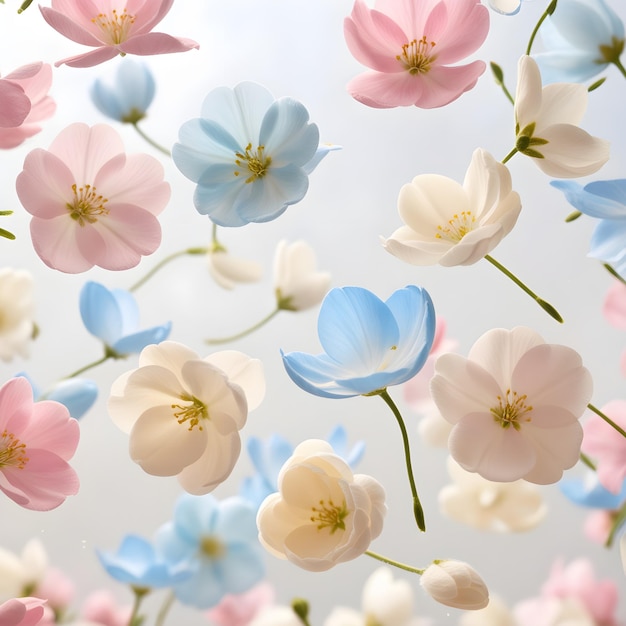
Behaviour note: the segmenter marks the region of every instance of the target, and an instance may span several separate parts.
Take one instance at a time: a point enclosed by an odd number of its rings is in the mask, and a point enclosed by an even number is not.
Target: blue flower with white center
[[[332,147],[319,145],[319,134],[317,126],[309,122],[309,114],[302,104],[290,98],[275,99],[267,89],[255,83],[242,82],[233,89],[222,87],[210,92],[204,101],[200,117],[187,122],[180,128],[179,141],[173,148],[172,155],[175,163],[184,175],[198,184],[193,198],[196,209],[220,226],[242,226],[250,222],[265,222],[275,219],[285,211],[287,207],[302,200],[308,190],[308,175],[321,159]]]
[[[431,298],[424,289],[414,285],[395,291],[385,303],[368,290],[357,287],[334,288],[329,292],[322,303],[318,320],[318,335],[325,353],[316,356],[300,352],[282,353],[284,365],[290,378],[301,388],[315,395],[330,398],[343,398],[376,393],[391,385],[403,383],[414,376],[423,366],[431,348],[435,330],[435,314]]]
[[[258,540],[258,532],[256,524],[256,510],[242,498],[232,497],[219,501],[211,495],[199,496],[183,494],[176,504],[173,519],[158,530],[156,540],[157,549],[171,562],[190,563],[194,571],[190,578],[173,586],[176,597],[181,603],[203,609],[215,606],[227,594],[240,594],[250,589],[263,579],[265,573],[263,560],[264,552]]]
[[[152,74],[145,64],[129,59],[125,59],[118,68],[114,86],[105,85],[102,81],[96,80],[92,87],[90,94],[93,102],[100,112],[112,119],[125,123],[135,124],[146,116],[147,110],[154,99],[155,91],[155,82]]]
[[[621,67],[620,56],[624,47],[624,24],[618,16],[604,0],[569,0],[558,3],[555,12],[545,20],[539,31],[546,51],[533,55],[540,69],[543,83],[564,82],[584,82],[604,70],[611,62]]]
[[[168,337],[171,329],[171,322],[143,330],[139,330],[139,308],[134,298],[130,292],[119,289],[110,290],[98,283],[89,280],[84,286],[80,294],[80,311],[83,322],[86,328],[90,333],[104,342],[106,352],[111,356],[118,358],[134,353],[139,353],[148,345],[162,342]]]

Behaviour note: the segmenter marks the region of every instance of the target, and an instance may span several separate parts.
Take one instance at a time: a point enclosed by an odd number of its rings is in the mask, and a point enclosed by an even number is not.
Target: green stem
[[[150,592],[150,588],[146,587],[137,587],[131,585],[131,588],[134,594],[134,600],[131,615],[127,626],[134,626],[141,623],[139,616],[139,610],[144,597]]]
[[[132,124],[132,125],[140,136],[147,142],[152,146],[167,156],[171,158],[171,152],[166,148],[162,146],[155,141],[150,137],[141,129],[139,127],[137,122]]]
[[[620,528],[626,521],[626,501],[620,510],[617,511],[613,520],[613,524],[610,531],[605,544],[607,548],[611,547],[614,540],[617,532]]]
[[[518,151],[517,147],[515,147],[503,158],[501,162],[502,164],[506,164]]]
[[[99,359],[88,364],[78,369],[65,377],[65,379],[73,378],[83,373],[88,370],[101,364],[114,356],[110,351],[106,351],[104,355]]]
[[[612,61],[613,63],[618,69],[622,74],[625,78],[626,76],[626,69],[622,63],[621,62],[619,58],[617,58]]]
[[[626,279],[623,278],[610,264],[606,263],[604,264],[603,264],[605,269],[614,277],[621,282],[626,285]]]
[[[592,460],[585,454],[582,452],[580,452],[580,461],[590,469],[593,471],[597,470],[596,466]]]
[[[261,320],[247,329],[236,334],[222,338],[210,338],[205,340],[205,343],[212,345],[227,343],[237,340],[250,334],[258,329],[267,323],[280,312],[281,308],[278,307]]]
[[[371,557],[384,563],[406,571],[420,575],[426,570],[413,567],[399,562],[369,550],[364,553]]]
[[[489,255],[485,255],[485,259],[493,265],[508,277],[539,304],[551,317],[560,323],[563,323],[563,318],[553,306],[538,296],[520,280],[506,268]]]
[[[541,25],[549,15],[552,15],[557,5],[557,0],[552,0],[552,1],[542,15],[539,20],[532,32],[529,40],[525,54],[530,56],[533,43],[536,36]]]
[[[155,622],[155,626],[162,626],[165,622],[166,617],[173,604],[175,600],[175,595],[173,591],[170,591],[165,600],[159,611]]]
[[[404,449],[405,458],[408,477],[413,498],[413,507],[414,515],[418,528],[425,533],[425,525],[424,512],[418,496],[413,474],[410,451],[409,441],[407,431],[402,417],[397,407],[385,388],[376,393],[382,398],[392,411],[397,421],[401,431]]]
[[[568,223],[572,222],[579,218],[582,214],[580,211],[574,211],[568,215],[565,219],[565,222]]]
[[[188,248],[184,250],[178,251],[169,255],[157,263],[148,273],[129,288],[129,292],[133,292],[143,285],[161,269],[170,262],[181,256],[188,255],[206,254],[209,250],[206,248],[199,247],[195,248]]]
[[[591,411],[595,413],[600,417],[608,424],[624,437],[626,438],[626,431],[617,424],[610,418],[596,407],[590,403],[587,406]]]

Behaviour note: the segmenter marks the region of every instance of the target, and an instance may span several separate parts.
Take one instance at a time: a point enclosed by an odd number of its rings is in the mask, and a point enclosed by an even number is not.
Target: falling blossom
[[[35,324],[33,320],[34,312],[34,279],[30,272],[23,270],[14,270],[10,268],[0,268],[0,358],[4,361],[10,361],[17,355],[24,357],[28,356],[28,348],[34,334]]]

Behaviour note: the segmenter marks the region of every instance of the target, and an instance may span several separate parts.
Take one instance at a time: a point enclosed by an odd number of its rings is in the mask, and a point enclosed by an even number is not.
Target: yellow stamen
[[[498,407],[492,407],[490,410],[494,417],[494,421],[498,422],[505,430],[512,426],[517,432],[521,429],[521,422],[531,422],[531,418],[528,414],[533,410],[532,406],[526,404],[527,395],[518,395],[516,391],[512,391],[508,388],[504,398],[497,396]]]
[[[26,445],[5,429],[0,436],[0,468],[5,467],[15,467],[22,470],[30,459],[26,455]]]
[[[178,404],[172,404],[171,409],[180,409],[172,414],[179,424],[189,423],[188,431],[192,431],[195,426],[198,426],[199,430],[203,430],[200,420],[209,418],[208,410],[205,404],[195,397],[184,394],[180,396],[182,401],[191,403],[185,406]]]
[[[243,153],[238,152],[234,154],[237,158],[235,161],[236,165],[242,169],[247,168],[250,175],[245,181],[245,183],[250,183],[260,178],[264,177],[271,164],[271,157],[264,154],[265,147],[262,145],[258,146],[256,151],[252,151],[252,145],[250,142]],[[238,176],[242,173],[238,170],[235,170],[234,175]]]
[[[437,226],[437,233],[435,234],[435,238],[440,239],[444,239],[453,243],[458,243],[465,235],[473,230],[476,219],[471,211],[463,211],[459,214],[454,214],[452,219],[448,220],[447,225],[443,226]]]
[[[212,559],[218,559],[224,556],[226,552],[226,549],[223,543],[219,539],[209,535],[201,538],[200,544],[200,548],[203,555]]]
[[[133,23],[135,22],[135,16],[128,14],[125,8],[120,14],[116,9],[112,10],[110,14],[101,13],[91,20],[94,24],[100,28],[106,40],[113,45],[117,45],[127,40]]]
[[[438,56],[432,53],[433,49],[436,44],[435,42],[429,42],[424,35],[420,40],[415,39],[409,43],[403,45],[401,54],[396,56],[396,59],[402,63],[407,71],[413,75],[427,73]]]
[[[316,529],[321,530],[325,528],[330,528],[330,535],[334,534],[338,529],[345,530],[345,519],[349,514],[347,509],[345,499],[340,507],[335,505],[332,500],[328,500],[328,505],[325,504],[324,500],[320,500],[319,503],[320,508],[312,507],[311,509],[314,514],[310,518],[310,522],[319,522]]]
[[[109,211],[104,205],[109,201],[101,195],[97,194],[96,188],[88,184],[80,187],[73,183],[72,188],[74,197],[73,202],[65,204],[70,213],[70,217],[78,222],[82,228],[87,223],[93,224],[98,221],[96,216],[109,215]]]

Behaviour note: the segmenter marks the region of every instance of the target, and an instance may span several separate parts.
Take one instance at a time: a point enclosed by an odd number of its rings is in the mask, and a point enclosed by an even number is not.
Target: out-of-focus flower
[[[23,141],[39,132],[41,128],[39,122],[51,117],[56,108],[55,103],[48,94],[52,81],[52,70],[50,65],[40,62],[36,62],[19,68],[0,80],[0,149],[9,149],[20,145]]]
[[[490,595],[489,603],[485,608],[465,613],[461,617],[459,624],[461,626],[519,626],[516,621],[512,613],[502,599],[495,595]]]
[[[415,177],[412,182],[402,187],[398,199],[398,209],[404,225],[383,242],[383,247],[390,253],[404,261],[415,265],[430,265],[438,263],[443,266],[468,265],[475,263],[495,248],[498,244],[513,228],[521,210],[521,201],[518,193],[512,190],[510,173],[507,168],[482,149],[478,149],[474,152],[462,186],[454,180],[436,174],[426,174]]]
[[[95,48],[95,50],[61,60],[55,63],[57,67],[63,64],[74,67],[90,67],[111,59],[120,54],[152,55],[186,51],[200,46],[197,42],[184,38],[177,38],[167,34],[151,32],[170,10],[174,0],[126,0],[118,3],[112,8],[112,2],[105,0],[95,0],[87,5],[81,0],[52,0],[52,8],[40,7],[43,17],[50,26],[69,39],[77,43]]]
[[[620,551],[622,563],[625,575],[626,573],[626,533],[622,535],[620,542]]]
[[[290,98],[275,99],[265,87],[251,82],[242,82],[233,89],[222,87],[210,92],[203,103],[201,117],[187,122],[180,129],[179,142],[173,146],[172,155],[176,165],[186,177],[198,184],[193,198],[196,209],[218,225],[236,227],[252,222],[265,222],[275,219],[291,205],[301,201],[308,189],[308,163],[314,159],[318,150],[325,154],[330,150],[326,147],[319,147],[319,134],[317,126],[309,122],[309,114],[302,104]]]
[[[235,351],[217,352],[203,359],[183,344],[168,341],[148,346],[140,354],[138,368],[123,375],[112,384],[109,411],[115,424],[130,435],[130,455],[147,473],[158,476],[177,476],[184,490],[198,495],[208,493],[227,478],[237,461],[241,445],[239,431],[245,424],[248,412],[260,404],[265,391],[265,382],[260,361]]]
[[[19,555],[0,547],[0,594],[6,597],[18,597],[32,592],[41,582],[44,578],[48,567],[48,558],[44,547],[39,539],[35,538],[27,542]]]
[[[128,626],[132,611],[131,607],[119,607],[112,593],[107,590],[101,590],[92,593],[87,597],[81,608],[80,614],[82,619],[104,626]]]
[[[262,268],[257,262],[250,260],[232,256],[223,248],[208,251],[209,272],[212,277],[219,286],[225,289],[231,290],[235,287],[237,283],[244,283],[257,282],[262,277]]]
[[[456,608],[470,610],[484,609],[489,601],[489,592],[484,582],[477,572],[468,563],[452,560],[438,560],[428,566],[420,578],[420,584],[433,599],[442,604]]]
[[[514,15],[518,13],[520,9],[523,0],[488,0],[489,7],[498,13],[505,15]]]
[[[135,124],[146,116],[147,110],[154,99],[155,91],[155,82],[152,74],[146,65],[129,59],[124,61],[118,68],[114,87],[107,86],[100,80],[96,80],[91,89],[90,94],[93,102],[100,112],[112,119],[124,123]]]
[[[427,292],[420,287],[409,286],[395,291],[385,303],[368,290],[357,287],[334,288],[327,294],[322,304],[318,319],[318,335],[325,353],[316,356],[300,352],[283,353],[283,362],[289,376],[299,387],[314,395],[330,398],[343,398],[372,393],[406,381],[415,375],[425,363],[433,341],[435,329],[435,316],[433,304]]]
[[[386,509],[384,490],[378,482],[369,476],[353,474],[346,462],[334,453],[330,444],[321,440],[307,440],[296,447],[292,456],[281,469],[278,481],[279,492],[268,496],[259,509],[257,520],[260,541],[271,554],[311,571],[325,571],[339,563],[356,558],[367,550],[371,541],[380,534]]]
[[[302,622],[298,616],[291,607],[283,606],[273,606],[262,610],[260,614],[253,619],[247,626],[301,626]]]
[[[51,567],[46,569],[44,577],[32,589],[32,595],[47,601],[46,609],[53,612],[58,622],[61,622],[66,615],[69,608],[75,596],[76,589],[72,580],[63,572],[57,568]]]
[[[477,50],[486,38],[489,26],[489,11],[477,0],[425,0],[416,11],[413,0],[378,1],[373,9],[369,9],[363,0],[356,0],[351,16],[344,20],[344,33],[348,47],[355,58],[372,70],[359,75],[348,83],[347,90],[358,101],[375,108],[384,108],[415,105],[421,108],[441,107],[451,102],[473,87],[485,69],[484,61],[475,61],[466,65],[450,66]]]
[[[45,600],[33,597],[22,597],[8,600],[0,605],[0,623],[4,626],[34,626],[40,622],[44,614],[44,610]]]
[[[134,297],[130,292],[120,289],[110,290],[98,283],[89,280],[83,287],[80,293],[80,310],[82,321],[89,332],[104,343],[106,353],[121,357],[140,352],[148,345],[159,343],[167,338],[171,329],[171,322],[139,331],[139,308]]]
[[[445,354],[439,357],[435,366],[436,374],[431,383],[433,397],[444,418],[454,425],[449,440],[450,454],[465,470],[478,473],[486,479],[501,482],[511,482],[522,478],[534,483],[545,484],[557,482],[565,469],[572,467],[579,459],[583,431],[579,421],[592,394],[592,381],[588,370],[582,366],[580,355],[569,347],[545,343],[541,337],[529,328],[517,327],[512,330],[494,329],[484,334],[472,347],[467,359],[456,354]]]
[[[541,72],[544,83],[563,82],[583,82],[601,72],[611,63],[619,63],[619,59],[624,47],[624,26],[621,20],[605,0],[570,0],[559,4],[556,10],[544,21],[539,32],[546,51],[534,55]]]
[[[22,377],[11,379],[0,388],[0,490],[22,507],[34,510],[49,510],[57,507],[64,502],[67,496],[76,494],[79,486],[78,477],[68,462],[75,452],[79,438],[78,422],[70,416],[66,407],[60,403],[48,400],[34,403],[31,385]]]
[[[64,129],[52,143],[49,150],[35,149],[28,154],[16,182],[17,193],[25,209],[33,216],[30,227],[34,248],[46,265],[64,272],[77,273],[85,271],[96,265],[111,270],[121,270],[136,266],[143,256],[154,252],[161,242],[161,228],[156,216],[165,208],[170,196],[170,186],[163,181],[164,171],[162,165],[154,158],[146,154],[125,155],[121,137],[108,125],[89,126],[76,122]]]
[[[598,479],[598,473],[589,471],[583,478],[574,478],[561,481],[559,484],[560,491],[573,502],[583,507],[613,510],[619,508],[622,502],[626,500],[626,479],[622,483],[621,489],[614,493],[606,489]]]
[[[264,576],[263,552],[256,538],[255,510],[241,498],[233,497],[218,501],[210,495],[199,497],[183,494],[176,504],[173,521],[167,523],[158,530],[156,541],[157,548],[172,562],[187,562],[194,570],[192,577],[173,586],[174,593],[181,603],[203,609],[217,605],[226,594],[240,594],[254,587]]]
[[[626,285],[616,280],[611,286],[606,294],[602,309],[605,319],[613,326],[619,329],[626,330]]]
[[[268,582],[262,582],[244,593],[235,595],[231,594],[225,595],[219,603],[213,608],[206,612],[206,616],[213,622],[220,626],[249,626],[256,616],[266,608],[272,605],[275,597],[274,588]]]
[[[517,481],[509,483],[495,483],[487,480],[476,474],[467,472],[449,458],[448,471],[453,481],[452,485],[445,486],[439,493],[439,504],[442,512],[457,521],[479,529],[500,532],[523,532],[536,527],[544,518],[547,510],[540,492],[533,486],[523,481]]]
[[[514,608],[514,613],[517,626],[598,626],[595,621],[583,605],[575,599],[563,599],[551,597],[540,597],[530,599],[517,604]]]
[[[35,325],[33,320],[34,310],[34,281],[32,276],[27,270],[14,270],[10,268],[1,268],[0,273],[0,358],[4,361],[11,361],[16,354],[24,357],[28,356],[28,345],[33,336]]]
[[[300,240],[290,244],[282,239],[277,246],[274,258],[274,286],[278,309],[282,310],[299,311],[313,307],[320,303],[329,288],[331,278],[329,272],[321,272],[317,270],[317,260],[313,248],[305,242]]]
[[[588,95],[587,90],[583,85],[571,83],[559,83],[542,87],[541,75],[536,62],[529,56],[525,55],[520,58],[518,65],[518,79],[515,99],[516,141],[516,150],[532,158],[537,166],[547,175],[560,178],[575,178],[591,174],[600,169],[609,158],[609,142],[592,136],[578,126],[586,110]]]

